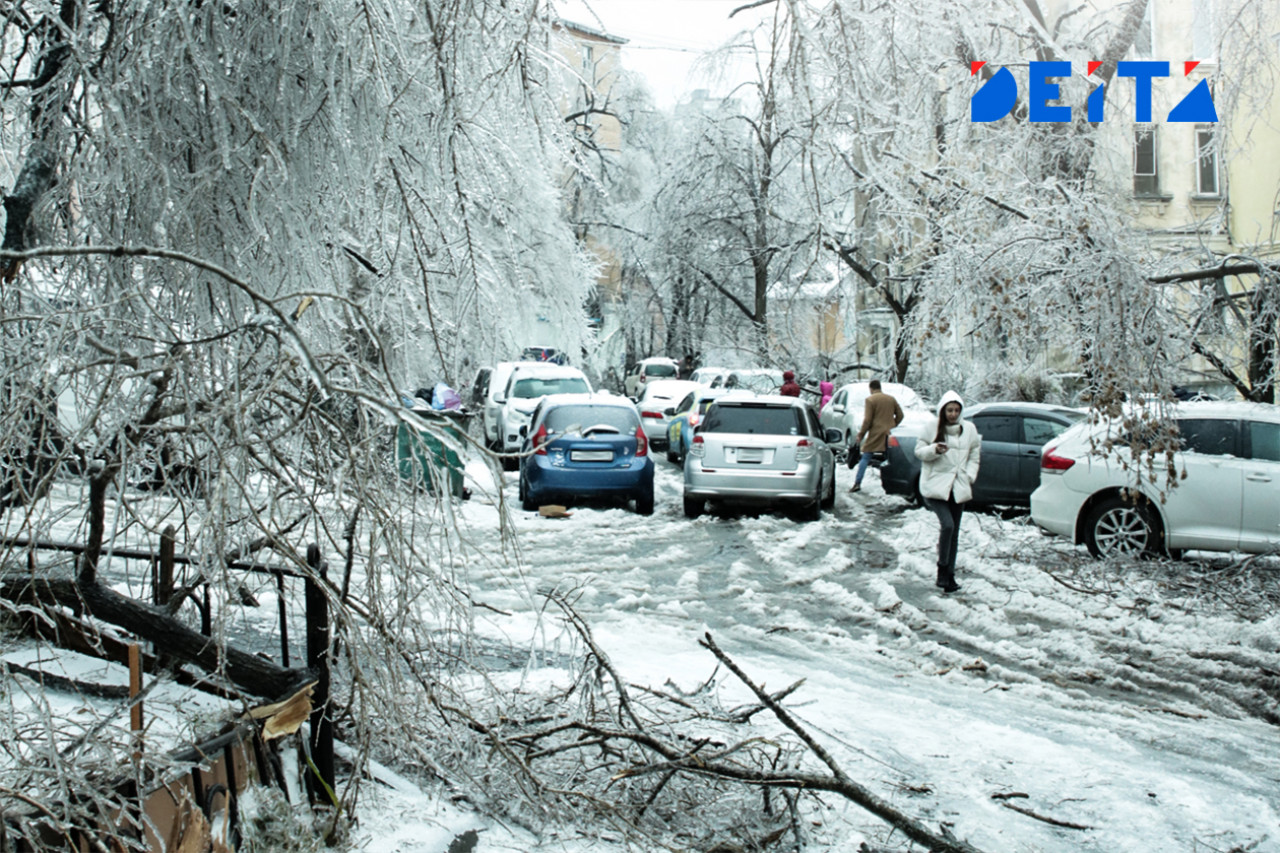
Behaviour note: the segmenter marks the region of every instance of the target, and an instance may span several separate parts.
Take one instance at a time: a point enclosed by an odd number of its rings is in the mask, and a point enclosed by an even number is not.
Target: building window
[[[1213,126],[1201,126],[1196,128],[1196,191],[1198,195],[1213,196],[1220,196],[1219,175],[1219,160],[1215,134]]]
[[[1132,51],[1135,59],[1153,59],[1155,45],[1153,11],[1154,2],[1148,0],[1144,13],[1142,21],[1134,38]]]
[[[1139,128],[1135,130],[1134,145],[1134,194],[1138,196],[1159,196],[1158,163],[1155,128]]]
[[[1215,58],[1214,5],[1213,0],[1193,0],[1192,47],[1193,54],[1191,59],[1202,60],[1211,60]]]
[[[592,45],[584,45],[582,49],[582,60],[583,78],[588,85],[594,86],[596,81],[595,76],[595,70],[594,49]]]

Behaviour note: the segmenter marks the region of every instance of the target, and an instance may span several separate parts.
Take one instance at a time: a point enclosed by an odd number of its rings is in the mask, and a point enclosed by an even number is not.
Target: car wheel
[[[522,509],[526,511],[537,511],[539,508],[539,504],[531,498],[526,487],[525,481],[522,477],[519,483],[519,498]]]
[[[827,495],[822,498],[821,505],[823,509],[831,510],[835,507],[836,499],[836,486],[833,466],[833,475]]]
[[[641,515],[652,515],[655,507],[654,496],[652,488],[641,493],[635,498],[636,506],[636,512]]]
[[[912,480],[910,487],[910,494],[908,498],[909,505],[913,507],[919,507],[924,506],[924,499],[920,489],[919,478],[918,476]]]
[[[669,448],[666,453],[666,457],[668,461],[674,464],[679,464],[681,460],[680,455],[678,452]]]
[[[705,506],[705,501],[701,499],[691,498],[686,496],[683,500],[683,507],[685,516],[691,519],[699,517],[703,513]]]
[[[1115,497],[1103,501],[1093,508],[1085,522],[1084,535],[1085,544],[1091,554],[1099,558],[1119,556],[1135,557],[1159,551],[1157,528],[1150,508],[1142,498],[1138,503]]]
[[[860,457],[860,453],[856,453],[852,444],[852,437],[850,433],[846,431],[845,440],[846,449],[845,452],[845,457],[847,468],[851,470],[857,467]]]

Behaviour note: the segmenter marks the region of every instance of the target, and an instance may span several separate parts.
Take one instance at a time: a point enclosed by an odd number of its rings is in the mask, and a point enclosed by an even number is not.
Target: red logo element
[[[1189,75],[1200,63],[1199,61],[1184,61],[1184,76]]]
[[[1087,74],[1091,76],[1103,64],[1101,61],[1090,61],[1088,64],[1088,69]]]
[[[971,76],[975,75],[986,63],[985,61],[971,61]]]

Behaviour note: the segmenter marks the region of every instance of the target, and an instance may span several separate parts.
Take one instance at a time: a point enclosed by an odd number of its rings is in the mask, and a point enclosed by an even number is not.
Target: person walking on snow
[[[819,389],[821,396],[819,407],[819,411],[823,410],[833,395],[834,386],[832,382],[828,381],[821,381],[819,384]]]
[[[784,396],[801,397],[801,387],[795,380],[795,375],[793,371],[788,370],[783,373],[783,378],[784,382],[779,393]]]
[[[954,578],[959,530],[964,504],[972,498],[972,485],[979,473],[981,437],[972,423],[961,418],[963,401],[955,391],[946,391],[939,404],[937,425],[931,424],[923,428],[915,447],[915,453],[922,463],[919,488],[925,503],[938,517],[940,523],[936,584],[946,594],[960,589]]]
[[[882,458],[887,449],[887,443],[890,431],[904,420],[904,414],[899,404],[893,396],[883,392],[880,381],[874,379],[869,382],[870,394],[865,401],[862,422],[854,444],[861,448],[861,457],[858,464],[855,482],[850,491],[858,493],[868,464],[872,458],[878,455]]]

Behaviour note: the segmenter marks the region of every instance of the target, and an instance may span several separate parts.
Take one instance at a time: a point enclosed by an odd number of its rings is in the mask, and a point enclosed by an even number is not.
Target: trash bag
[[[432,408],[439,411],[446,410],[461,410],[463,405],[460,395],[453,388],[442,382],[436,385],[432,402]]]

